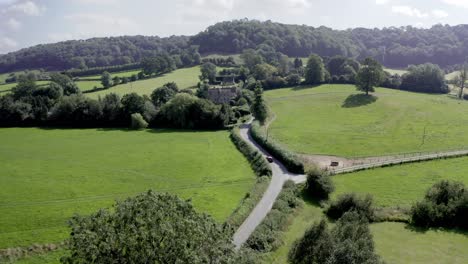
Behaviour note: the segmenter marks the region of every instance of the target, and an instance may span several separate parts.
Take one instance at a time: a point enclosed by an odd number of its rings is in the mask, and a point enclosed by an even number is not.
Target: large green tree
[[[379,85],[383,82],[384,77],[384,73],[383,68],[381,64],[375,60],[371,58],[366,58],[362,63],[361,67],[357,74],[356,79],[356,86],[359,91],[364,91],[367,95],[371,92],[375,92],[375,87]]]
[[[255,93],[255,97],[253,102],[251,108],[252,113],[257,120],[262,124],[266,121],[268,114],[268,112],[266,104],[263,98],[263,90],[261,85],[258,81],[257,83],[254,92]]]
[[[231,234],[227,227],[219,224],[206,214],[197,213],[191,203],[180,199],[176,196],[149,191],[117,203],[113,211],[101,210],[89,216],[75,216],[70,220],[71,234],[69,241],[69,254],[60,261],[64,263],[229,263],[233,260],[235,253],[231,238]]]
[[[289,253],[289,262],[295,264],[306,264],[310,263],[325,264],[364,263],[373,264],[382,263],[381,259],[374,251],[374,244],[367,220],[355,212],[349,212],[337,221],[335,226],[329,231],[325,220],[315,224],[305,233],[303,237],[294,243]]]
[[[208,80],[209,83],[214,83],[216,78],[217,71],[217,67],[213,63],[207,62],[202,65],[200,69],[201,73],[200,77],[198,78],[202,81]]]
[[[313,54],[309,56],[305,72],[305,82],[308,84],[319,84],[324,82],[327,75],[327,72],[324,65],[322,58],[315,54]]]
[[[112,86],[113,82],[112,81],[112,77],[110,73],[106,71],[102,73],[101,78],[101,84],[102,84],[104,88],[108,88]]]

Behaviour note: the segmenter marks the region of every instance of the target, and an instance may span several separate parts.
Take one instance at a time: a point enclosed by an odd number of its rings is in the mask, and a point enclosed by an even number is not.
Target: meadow
[[[135,69],[137,70],[126,71],[116,72],[112,72],[110,73],[112,77],[118,76],[118,77],[122,78],[126,77],[128,78],[132,76],[133,75],[138,75],[138,73],[142,70],[140,69]],[[100,73],[99,75],[92,75],[80,77],[77,78],[80,80],[96,80],[100,81],[101,77]]]
[[[231,142],[227,131],[209,132],[158,130],[133,131],[114,129],[71,129],[5,128],[0,130],[1,145],[0,156],[2,163],[0,170],[0,185],[4,187],[0,195],[0,248],[5,248],[63,241],[67,236],[67,221],[74,213],[89,214],[100,208],[110,207],[116,199],[122,199],[152,189],[157,191],[174,193],[186,199],[192,199],[196,209],[210,214],[220,222],[226,220],[252,186],[256,178],[247,161]]]
[[[403,69],[396,69],[388,68],[384,68],[384,72],[385,71],[391,74],[392,75],[396,75],[394,74],[402,76],[404,74],[408,72],[407,70]]]
[[[410,207],[413,203],[422,199],[426,191],[435,183],[443,179],[463,182],[466,185],[468,185],[468,157],[461,157],[459,158],[445,159],[414,163],[376,169],[372,169],[348,174],[337,175],[333,176],[333,182],[335,183],[336,189],[331,198],[335,198],[340,194],[354,192],[361,194],[371,194],[377,206],[391,206]]]
[[[449,263],[460,264],[465,263],[468,258],[468,233],[458,232],[440,229],[416,230],[403,223],[384,222],[380,223],[371,224],[370,228],[373,235],[377,253],[382,257],[385,262],[391,264],[422,263]],[[301,238],[307,229],[316,222],[320,221],[324,216],[320,207],[312,203],[306,202],[303,208],[299,209],[298,213],[294,217],[288,229],[283,234],[283,245],[275,251],[265,255],[264,263],[287,264],[287,256],[290,248],[297,239]]]
[[[179,89],[184,89],[191,88],[196,86],[199,80],[198,76],[200,75],[200,66],[195,67],[178,69],[170,73],[164,74],[155,78],[146,79],[119,85],[110,88],[105,90],[100,91],[86,94],[88,97],[96,99],[100,96],[102,97],[107,94],[111,93],[115,93],[121,96],[130,93],[135,92],[141,95],[149,95],[157,88],[162,87],[166,83],[170,82],[174,82],[178,85]]]
[[[269,134],[292,151],[305,154],[323,154],[350,157],[375,156],[414,152],[439,151],[464,148],[468,139],[468,117],[465,113],[468,106],[468,102],[459,100],[447,95],[434,95],[409,92],[382,88],[378,88],[372,97],[368,97],[357,91],[353,85],[322,85],[315,87],[298,87],[273,90],[265,92],[266,99],[276,117],[269,129]]]

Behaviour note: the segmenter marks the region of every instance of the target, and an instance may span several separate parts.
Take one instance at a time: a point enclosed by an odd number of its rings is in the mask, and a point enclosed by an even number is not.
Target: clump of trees
[[[215,220],[205,214],[197,213],[190,202],[182,200],[176,196],[149,191],[117,203],[112,211],[102,210],[88,216],[74,216],[69,222],[71,233],[69,241],[69,254],[61,259],[62,263],[205,263],[235,263],[236,256],[231,239],[231,229],[227,226],[218,224]]]
[[[329,74],[327,70],[326,71],[325,66],[321,57],[315,54],[313,54],[309,56],[309,57],[305,71],[305,83],[308,84],[320,84],[324,82],[329,79]]]
[[[308,195],[313,198],[320,200],[325,200],[329,198],[329,196],[335,189],[333,182],[328,174],[317,168],[307,170],[307,180],[305,189]]]
[[[411,217],[411,221],[414,225],[424,227],[443,227],[468,229],[468,190],[464,184],[460,182],[453,182],[444,180],[435,184],[429,189],[427,191],[424,199],[413,206],[410,213]]]
[[[444,73],[440,68],[440,67],[434,64],[426,63],[427,64],[416,65],[412,65],[408,68],[408,72],[402,76],[402,80],[401,84],[400,89],[405,90],[417,92],[432,93],[448,93],[449,89],[445,81],[445,77]]]
[[[345,213],[336,223],[336,225],[330,230],[325,220],[314,224],[306,232],[303,237],[294,243],[289,253],[288,258],[289,262],[295,264],[318,263],[368,263],[372,264],[379,263],[383,263],[380,257],[376,254],[372,235],[370,231],[367,219],[355,211]]]
[[[381,65],[375,60],[371,58],[366,58],[363,62],[357,74],[356,79],[356,86],[359,91],[363,91],[367,95],[371,92],[375,92],[375,87],[381,84],[383,80],[384,76],[383,69]]]
[[[338,219],[342,217],[346,212],[353,211],[357,213],[369,221],[372,221],[374,218],[373,199],[371,195],[367,195],[363,197],[359,196],[354,193],[346,194],[340,195],[334,202],[333,200],[326,210],[326,215],[333,219]]]

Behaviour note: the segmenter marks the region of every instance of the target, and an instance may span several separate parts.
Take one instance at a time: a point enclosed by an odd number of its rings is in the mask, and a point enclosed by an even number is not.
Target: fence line
[[[356,165],[343,168],[332,169],[329,171],[333,174],[340,174],[352,172],[362,170],[379,167],[383,167],[385,166],[412,162],[450,157],[464,156],[468,155],[468,150],[459,150],[457,151],[444,152],[430,153],[419,153],[419,155],[416,153],[408,154],[408,156],[404,155],[402,157],[396,158],[380,159],[376,162],[370,162],[366,164]]]

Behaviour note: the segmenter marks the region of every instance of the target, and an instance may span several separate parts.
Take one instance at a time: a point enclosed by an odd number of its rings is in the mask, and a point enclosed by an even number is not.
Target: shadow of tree
[[[342,105],[343,108],[351,108],[363,106],[371,104],[377,101],[378,98],[376,96],[363,94],[353,94],[348,96],[345,100]]]

